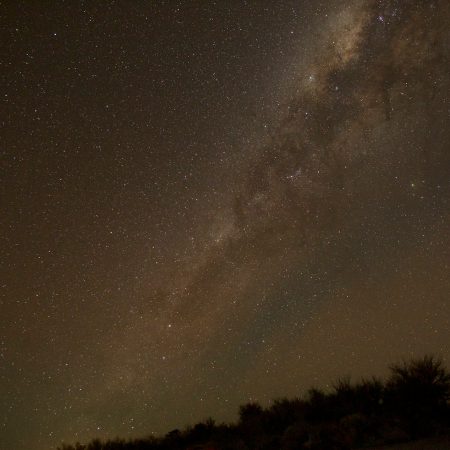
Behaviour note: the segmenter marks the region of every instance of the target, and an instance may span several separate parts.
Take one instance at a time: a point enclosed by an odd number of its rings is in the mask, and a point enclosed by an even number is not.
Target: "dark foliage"
[[[386,382],[377,379],[363,380],[353,385],[349,379],[341,379],[334,386],[333,390],[327,393],[317,389],[311,389],[305,399],[283,399],[275,401],[270,407],[264,408],[257,403],[249,403],[240,407],[238,423],[229,425],[224,424],[216,425],[212,418],[182,430],[173,430],[163,437],[126,441],[122,440],[106,441],[94,440],[88,444],[62,445],[58,450],[273,450],[326,450],[348,449],[450,433],[450,374],[443,365],[442,361],[430,356],[390,367],[390,375]]]
[[[415,360],[391,367],[391,376],[387,383],[386,396],[387,407],[393,416],[398,418],[407,432],[414,437],[419,437],[428,435],[435,431],[440,426],[441,418],[447,416],[449,411],[448,402],[450,398],[450,375],[443,366],[442,362],[431,357],[427,356],[422,359]]]

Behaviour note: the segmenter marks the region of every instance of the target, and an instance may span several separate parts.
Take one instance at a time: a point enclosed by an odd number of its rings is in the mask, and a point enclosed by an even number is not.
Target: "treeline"
[[[339,380],[330,393],[312,388],[304,398],[276,400],[269,408],[264,408],[257,403],[250,403],[240,407],[238,423],[232,424],[217,424],[211,419],[182,430],[173,430],[163,437],[125,441],[119,439],[105,442],[94,440],[88,444],[62,445],[58,450],[251,450],[348,449],[413,440],[425,437],[448,434],[450,429],[450,374],[439,359],[429,356],[390,367],[390,376],[384,381],[374,378],[351,384],[347,379]]]

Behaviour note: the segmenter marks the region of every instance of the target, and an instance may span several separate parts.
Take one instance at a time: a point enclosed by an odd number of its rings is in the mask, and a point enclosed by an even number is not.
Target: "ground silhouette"
[[[63,445],[57,450],[303,450],[339,450],[391,444],[417,440],[422,438],[450,436],[450,374],[439,359],[430,355],[391,366],[389,376],[385,381],[375,378],[362,380],[352,384],[349,379],[338,380],[330,392],[312,388],[303,398],[275,400],[271,406],[264,408],[256,402],[240,406],[238,423],[217,425],[212,418],[182,430],[176,429],[159,438],[153,437],[127,441],[118,439],[107,441],[94,440],[87,444]]]

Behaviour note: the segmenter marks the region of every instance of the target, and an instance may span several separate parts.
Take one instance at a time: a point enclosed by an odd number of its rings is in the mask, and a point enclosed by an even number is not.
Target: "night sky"
[[[48,1],[0,1],[1,65],[0,448],[7,450],[49,450],[64,442],[165,433],[211,416],[220,421],[236,420],[239,405],[252,400],[267,405],[274,397],[302,395],[310,386],[328,386],[339,376],[385,375],[388,364],[432,352],[450,364],[450,7],[448,0],[400,0]]]

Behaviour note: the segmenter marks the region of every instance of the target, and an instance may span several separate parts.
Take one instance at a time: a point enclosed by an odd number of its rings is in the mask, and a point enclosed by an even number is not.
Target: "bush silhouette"
[[[431,356],[426,356],[420,359],[414,359],[399,365],[391,365],[391,374],[386,387],[386,400],[391,412],[404,422],[407,431],[413,438],[429,434],[432,430],[440,425],[440,419],[445,417],[448,407],[448,401],[450,397],[450,375],[444,367],[442,361]]]
[[[304,398],[275,400],[267,409],[254,401],[241,406],[239,410],[239,421],[235,424],[216,424],[212,418],[182,430],[174,430],[161,437],[126,441],[118,439],[104,442],[96,439],[87,444],[63,445],[58,450],[303,450],[341,450],[388,443],[445,433],[450,433],[450,375],[440,359],[430,356],[425,357],[390,366],[390,375],[385,382],[374,378],[351,383],[349,378],[338,379],[329,393],[318,389],[311,389]]]

